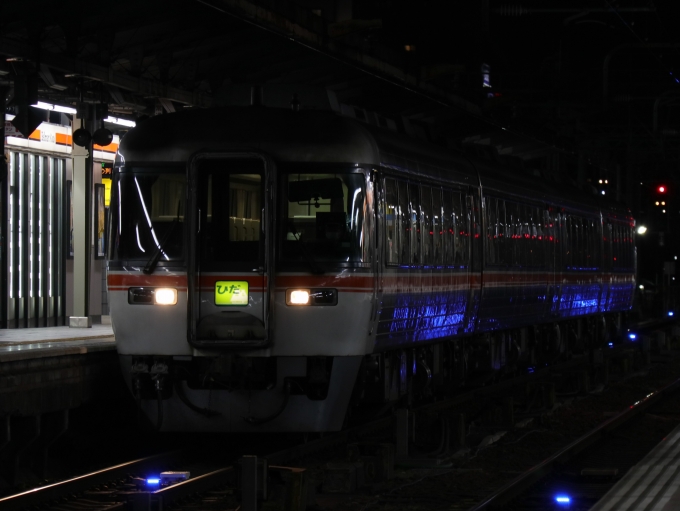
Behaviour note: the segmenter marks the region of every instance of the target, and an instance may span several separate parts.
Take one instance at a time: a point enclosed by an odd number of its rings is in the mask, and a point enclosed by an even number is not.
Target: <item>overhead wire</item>
[[[574,156],[574,152],[528,134],[504,126],[494,119],[485,117],[478,112],[478,108],[470,108],[474,104],[466,100],[458,98],[468,106],[466,108],[451,101],[419,89],[397,79],[368,69],[337,54],[326,51],[291,35],[283,33],[272,28],[264,26],[249,18],[231,11],[224,7],[216,5],[211,0],[194,0],[197,2],[224,14],[274,35],[286,38],[299,45],[350,67],[358,71],[417,95],[444,107],[460,111],[479,121],[525,140],[541,145],[547,148]]]
[[[627,30],[632,34],[635,39],[643,45],[648,46],[649,42],[641,37],[630,24],[625,19],[619,11],[616,6],[614,6],[610,0],[603,0],[611,10],[618,18]],[[655,61],[671,76],[676,84],[680,84],[680,78],[676,77],[671,68],[663,61],[661,57],[654,52],[650,46],[646,48]],[[660,26],[662,26],[660,20],[657,13],[657,18],[659,21]],[[673,50],[677,52],[677,48]]]

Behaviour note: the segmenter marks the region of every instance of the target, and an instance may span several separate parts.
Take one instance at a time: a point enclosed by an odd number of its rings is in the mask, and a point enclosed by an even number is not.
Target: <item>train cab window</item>
[[[399,265],[399,249],[400,243],[399,236],[401,231],[399,227],[401,222],[398,198],[398,190],[396,180],[388,178],[385,181],[385,243],[386,263],[389,265]]]
[[[114,260],[136,260],[149,261],[153,258],[162,263],[184,258],[184,222],[186,187],[186,177],[184,169],[139,169],[122,169],[114,184],[111,209],[112,215],[111,249],[110,258]]]
[[[284,213],[277,223],[282,244],[282,259],[286,261],[304,261],[316,268],[316,262],[362,262],[364,232],[365,190],[364,173],[329,173],[325,174],[299,173],[284,174],[282,182]]]
[[[421,186],[421,208],[422,214],[421,235],[420,237],[422,241],[422,263],[429,266],[433,264],[433,244],[432,211],[432,189],[428,186]]]
[[[264,247],[261,224],[263,185],[263,167],[260,161],[231,161],[227,164],[222,160],[204,164],[199,173],[199,188],[198,197],[201,214],[200,247],[200,255],[201,267],[205,269],[225,262],[242,264],[251,269],[261,266]]]

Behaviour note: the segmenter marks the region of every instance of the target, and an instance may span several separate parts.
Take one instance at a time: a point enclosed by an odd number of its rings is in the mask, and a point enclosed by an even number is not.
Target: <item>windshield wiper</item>
[[[304,258],[309,264],[313,274],[321,274],[325,272],[317,263],[311,254],[307,251],[307,243],[303,241],[299,232],[298,232],[292,219],[289,219],[289,226],[293,235],[299,243],[299,247]]]
[[[147,262],[142,271],[145,274],[152,274],[154,271],[158,263],[163,252],[163,247],[166,245],[175,229],[179,223],[180,209],[180,205],[178,202],[177,217],[173,221],[162,240],[158,243],[157,247],[152,256]]]

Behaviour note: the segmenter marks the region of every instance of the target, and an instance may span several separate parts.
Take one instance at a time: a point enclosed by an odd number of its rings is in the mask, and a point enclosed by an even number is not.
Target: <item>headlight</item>
[[[337,305],[337,290],[330,288],[318,288],[316,289],[288,289],[286,292],[286,304],[296,306],[333,306]]]
[[[173,288],[134,287],[136,288],[128,288],[128,303],[135,305],[175,305],[177,302],[177,290]]]
[[[308,305],[310,300],[310,290],[306,289],[289,289],[286,293],[286,301],[287,305]]]
[[[154,295],[154,303],[160,305],[173,305],[177,303],[177,290],[172,288],[156,288]]]

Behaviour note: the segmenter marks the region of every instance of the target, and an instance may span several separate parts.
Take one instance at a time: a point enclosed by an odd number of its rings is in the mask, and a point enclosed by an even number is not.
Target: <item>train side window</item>
[[[497,260],[496,256],[497,248],[496,244],[497,232],[497,216],[496,207],[497,199],[490,197],[485,197],[485,206],[487,230],[486,237],[486,259],[488,264],[496,264]]]
[[[629,236],[629,231],[626,226],[622,226],[622,242],[621,246],[622,250],[622,260],[624,268],[629,268],[631,265],[629,261],[629,246],[628,242]]]
[[[408,185],[409,201],[410,201],[409,218],[409,224],[411,255],[410,260],[410,264],[414,265],[418,265],[422,264],[421,245],[420,233],[421,229],[420,189],[419,184],[412,183]]]
[[[564,260],[563,261],[564,268],[568,268],[572,266],[572,251],[571,228],[571,221],[570,216],[562,214],[561,217],[562,247]]]
[[[399,216],[401,224],[400,234],[398,237],[399,263],[402,265],[410,265],[410,230],[408,190],[408,186],[406,182],[398,181]]]
[[[453,192],[453,208],[456,228],[455,232],[454,259],[454,264],[458,267],[465,267],[469,265],[470,257],[470,240],[472,227],[471,222],[472,220],[465,201],[465,197],[459,192]]]
[[[617,269],[621,268],[620,239],[620,228],[618,225],[614,225],[613,230],[612,248],[613,258],[613,267]]]
[[[634,227],[630,226],[628,232],[629,232],[628,249],[629,264],[629,268],[633,269],[635,266],[635,258],[634,235]]]
[[[393,179],[387,178],[385,181],[385,233],[386,237],[385,242],[386,263],[389,265],[399,265],[399,248],[400,220],[397,182]]]
[[[525,236],[526,232],[525,224],[526,218],[526,214],[524,206],[519,204],[517,206],[517,221],[516,230],[517,234],[516,238],[517,242],[516,259],[516,263],[518,266],[522,266],[526,265],[526,240]]]
[[[627,266],[629,269],[633,269],[635,265],[634,254],[634,231],[633,227],[628,227],[627,230],[628,236],[626,249],[627,257],[627,262],[628,262]]]
[[[453,196],[451,190],[444,189],[442,193],[443,197],[442,204],[442,217],[443,249],[443,262],[445,266],[452,266],[455,262],[454,250],[456,233],[455,214],[453,208]]]
[[[526,239],[528,243],[527,258],[527,266],[538,266],[540,263],[540,259],[538,259],[538,229],[536,226],[536,216],[538,212],[534,206],[527,206],[527,235]]]
[[[509,265],[513,265],[513,246],[514,240],[513,236],[512,215],[512,204],[505,201],[500,201],[502,205],[502,212],[503,230],[502,234],[503,238],[501,245],[501,251],[504,264]]]
[[[582,218],[582,224],[584,244],[583,257],[584,257],[583,266],[585,268],[590,268],[594,266],[593,256],[592,237],[593,227],[591,221],[586,218]]]
[[[505,219],[505,201],[501,199],[496,199],[496,208],[497,220],[495,244],[497,248],[496,253],[497,263],[505,265],[507,264],[506,253],[506,249],[507,241],[505,237],[506,220]]]
[[[621,268],[625,268],[627,266],[626,255],[626,229],[622,224],[620,227],[620,241],[619,246],[620,254]]]
[[[563,215],[559,213],[553,213],[551,216],[551,231],[552,239],[550,240],[551,244],[551,249],[553,252],[554,263],[556,268],[563,269],[566,263],[564,259],[564,233],[563,229],[565,220]]]
[[[587,228],[587,223],[584,219],[579,217],[576,224],[579,232],[579,262],[578,267],[583,268],[588,266],[588,250],[587,241],[588,237]]]
[[[604,269],[607,270],[611,269],[612,265],[612,252],[611,248],[612,228],[612,224],[607,220],[603,226],[603,235],[602,233],[604,254],[603,260],[604,264]]]
[[[506,236],[507,242],[506,251],[506,261],[508,265],[515,266],[518,264],[518,244],[519,240],[518,217],[518,205],[513,202],[505,201],[506,217]]]
[[[441,266],[443,263],[443,245],[442,208],[441,189],[437,188],[432,188],[432,234],[433,256],[432,260],[434,265]]]
[[[591,238],[590,236],[592,247],[591,258],[592,262],[592,266],[599,268],[601,265],[601,248],[599,240],[600,239],[601,223],[599,220],[591,220],[592,228]]]
[[[581,220],[583,243],[583,261],[581,267],[586,269],[594,266],[593,256],[592,235],[592,225],[590,220],[586,218],[582,218]]]
[[[536,239],[534,236],[534,208],[531,206],[526,206],[524,209],[526,213],[524,225],[525,227],[525,233],[524,237],[525,241],[525,263],[527,267],[532,267],[536,264],[534,260]]]
[[[620,227],[620,252],[621,268],[625,268],[627,266],[626,255],[627,250],[626,249],[626,229],[622,224]]]
[[[489,262],[492,264],[507,264],[506,244],[505,235],[506,222],[505,217],[505,201],[497,198],[490,198],[488,205],[488,229],[487,238],[489,245]]]
[[[581,259],[580,230],[578,225],[579,223],[579,218],[572,216],[569,217],[570,235],[571,244],[572,266],[577,269],[580,265]]]
[[[432,222],[432,189],[428,186],[421,186],[421,227],[422,253],[422,263],[425,265],[433,265],[433,244],[432,235],[433,231]]]

